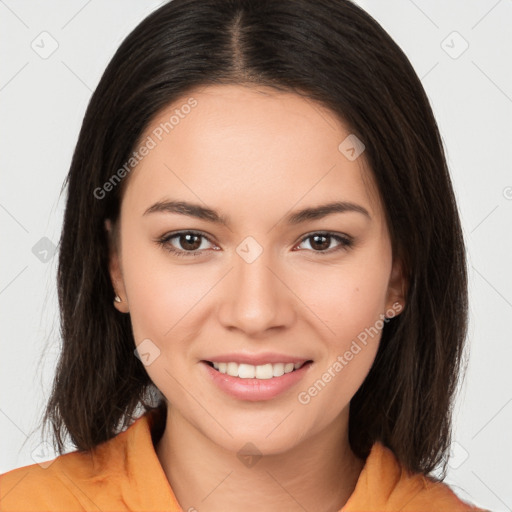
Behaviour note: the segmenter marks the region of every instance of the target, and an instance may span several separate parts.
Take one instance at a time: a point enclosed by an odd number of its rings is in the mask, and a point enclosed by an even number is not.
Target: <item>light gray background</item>
[[[0,154],[1,160],[0,215],[0,327],[2,334],[0,365],[0,473],[36,462],[42,440],[37,427],[49,392],[59,346],[59,331],[55,279],[57,259],[51,251],[58,242],[64,203],[59,191],[67,172],[87,103],[106,65],[125,36],[162,2],[152,1],[28,1],[0,0],[0,43],[2,50],[0,77]],[[495,511],[512,511],[512,370],[512,271],[510,266],[512,250],[512,150],[512,0],[451,1],[401,0],[361,0],[356,2],[376,18],[408,55],[428,94],[443,137],[461,213],[469,256],[471,313],[469,340],[470,356],[467,375],[455,409],[454,442],[447,482],[460,497]],[[59,46],[48,56],[53,44]]]

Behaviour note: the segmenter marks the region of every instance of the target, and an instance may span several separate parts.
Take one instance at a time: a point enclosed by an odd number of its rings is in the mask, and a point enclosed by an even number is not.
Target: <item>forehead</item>
[[[286,93],[263,87],[249,87],[237,85],[214,85],[192,91],[160,111],[143,133],[140,140],[151,148],[131,172],[123,201],[142,214],[148,203],[169,196],[204,202],[220,210],[227,200],[238,208],[239,215],[251,214],[258,215],[270,209],[291,207],[296,204],[305,206],[328,200],[348,200],[363,203],[373,216],[379,216],[380,206],[372,176],[367,168],[363,153],[356,159],[349,159],[345,150],[353,136],[347,126],[330,110],[311,100],[292,93]]]

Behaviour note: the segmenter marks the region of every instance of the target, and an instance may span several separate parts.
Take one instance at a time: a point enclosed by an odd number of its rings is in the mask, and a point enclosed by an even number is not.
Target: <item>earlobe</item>
[[[107,233],[109,252],[109,273],[114,291],[115,295],[113,299],[113,305],[119,312],[128,313],[129,309],[124,286],[124,281],[119,260],[119,254],[117,244],[114,238],[113,229],[110,219],[105,219],[105,229]]]

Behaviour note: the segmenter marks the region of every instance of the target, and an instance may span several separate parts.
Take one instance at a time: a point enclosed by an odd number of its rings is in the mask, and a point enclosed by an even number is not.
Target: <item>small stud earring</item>
[[[122,300],[118,295],[116,295],[114,300],[119,303],[123,301]]]

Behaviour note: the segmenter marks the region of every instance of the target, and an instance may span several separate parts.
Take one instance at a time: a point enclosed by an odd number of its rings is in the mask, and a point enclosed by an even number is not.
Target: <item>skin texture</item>
[[[156,448],[159,459],[183,510],[217,511],[340,510],[352,493],[364,463],[352,453],[348,440],[349,403],[371,368],[381,335],[375,335],[308,404],[299,403],[298,394],[308,389],[348,349],[360,333],[374,325],[398,301],[403,305],[403,281],[399,262],[393,259],[383,208],[363,155],[351,162],[337,147],[351,133],[335,115],[311,100],[261,87],[217,85],[194,91],[162,111],[145,131],[144,139],[192,95],[198,103],[133,169],[121,204],[119,244],[112,246],[110,268],[113,285],[122,302],[114,305],[119,311],[130,314],[136,345],[149,338],[161,353],[145,370],[169,402],[166,429]],[[201,360],[214,360],[214,354],[237,352],[258,353],[272,351],[314,360],[310,369],[298,384],[271,400],[247,401],[231,398],[205,378]],[[167,211],[143,215],[152,204],[165,199],[188,201],[212,208],[231,219],[229,227]],[[341,200],[364,206],[371,218],[357,212],[338,213],[292,226],[282,220],[295,210]],[[177,257],[156,241],[174,231],[191,229],[205,233],[192,248],[183,237],[175,237],[166,244],[181,251],[201,249],[201,256]],[[250,264],[235,251],[248,235],[255,239],[264,252]],[[243,463],[236,453],[250,441],[262,456],[252,467]],[[317,241],[303,236],[328,231],[353,237],[353,245],[347,248],[334,238]]]

